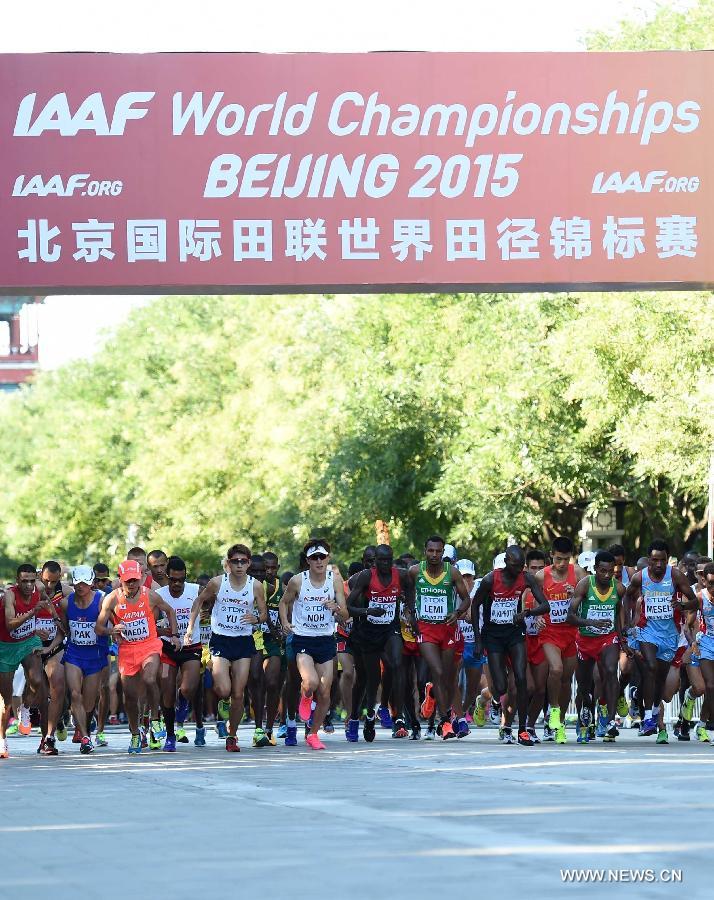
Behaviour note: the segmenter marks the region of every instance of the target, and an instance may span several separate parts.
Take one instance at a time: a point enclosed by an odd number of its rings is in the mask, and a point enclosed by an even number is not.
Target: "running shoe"
[[[165,738],[167,733],[163,721],[157,720],[152,720],[150,724],[150,730],[156,738]]]
[[[265,731],[266,735],[268,739],[269,745],[274,747],[277,746],[277,742],[275,737],[272,731]]]
[[[532,741],[534,745],[541,743],[541,739],[537,735],[535,727],[528,727],[527,729]]]
[[[176,729],[175,735],[177,743],[189,743],[189,739],[184,728],[179,725]]]
[[[643,721],[643,727],[642,736],[650,736],[658,733],[658,725],[656,717],[652,717]]]
[[[277,731],[277,739],[284,739],[287,734],[287,724],[280,724]]]
[[[72,739],[72,744],[80,744],[82,740],[82,736],[80,730],[78,726],[76,726]]]
[[[408,732],[405,723],[403,719],[395,719],[392,735],[393,738],[408,738]]]
[[[474,721],[477,727],[481,728],[485,726],[486,722],[486,718],[485,709],[481,702],[480,697],[478,697],[476,703],[474,710]]]
[[[196,727],[195,731],[194,744],[196,746],[206,746],[206,727]]]
[[[393,727],[393,721],[388,707],[380,705],[377,712],[380,722],[382,728],[391,730]]]
[[[20,719],[18,727],[19,733],[24,736],[30,735],[32,729],[30,715],[30,710],[23,705],[20,708]]]
[[[332,719],[331,713],[328,713],[324,721],[323,726],[324,731],[329,734],[334,733],[335,729]]]
[[[262,747],[269,746],[270,742],[264,730],[260,727],[256,727],[253,736],[252,745],[254,748],[258,748]]]
[[[161,739],[159,734],[154,731],[153,722],[152,725],[149,729],[148,743],[149,749],[154,750],[161,750]]]
[[[9,758],[9,754],[8,747],[6,739],[0,739],[0,759],[5,759]]]
[[[410,740],[417,741],[421,739],[421,726],[417,724],[414,724],[411,729]]]
[[[617,701],[617,705],[616,712],[620,717],[625,718],[628,714],[629,710],[629,706],[624,694],[621,694]]]
[[[236,737],[230,735],[226,737],[225,746],[226,752],[231,752],[235,753],[240,752],[240,748],[238,745]]]
[[[635,729],[640,729],[642,723],[638,715],[631,718],[630,728]]]
[[[681,723],[677,736],[678,741],[691,741],[690,730],[690,723],[685,720],[684,719]]]
[[[596,736],[602,738],[606,734],[608,720],[607,715],[603,716],[601,711],[602,707],[598,706],[597,713],[597,717]]]
[[[578,726],[577,733],[577,737],[576,741],[578,744],[589,743],[589,732],[587,727],[580,725],[582,726]]]
[[[555,734],[545,721],[543,729],[543,742],[553,742],[555,739]]]
[[[131,737],[129,746],[128,753],[134,753],[139,754],[142,749],[142,738],[140,734],[132,734]]]
[[[217,734],[219,738],[223,738],[227,737],[227,727],[225,721],[221,719],[218,719],[215,726]]]
[[[698,742],[709,742],[709,736],[706,727],[701,723],[696,726],[696,736]]]
[[[681,712],[673,727],[673,732],[675,737],[679,738],[683,721],[684,721]]]
[[[55,738],[51,736],[47,736],[41,740],[40,744],[37,751],[39,755],[48,756],[58,756],[58,751],[55,742]]]
[[[128,718],[125,712],[121,711],[118,715],[119,723],[120,725],[124,725],[128,724]]]
[[[175,709],[175,715],[177,723],[181,724],[185,723],[189,710],[189,702],[182,693],[179,693],[179,697]]]
[[[606,732],[603,739],[607,738],[613,740],[619,736],[619,731],[616,723],[613,719],[608,725]]]
[[[80,744],[80,753],[85,755],[94,752],[94,747],[89,737],[83,737]]]
[[[15,736],[18,732],[18,723],[16,719],[11,719],[10,723],[6,729],[6,736]],[[65,735],[66,738],[66,732]]]
[[[220,700],[218,704],[218,717],[226,722],[229,718],[230,712],[230,700]]]
[[[468,723],[465,718],[457,720],[456,732],[456,736],[460,739],[465,737],[469,735],[470,731]]]
[[[561,724],[557,730],[555,736],[555,740],[556,744],[563,744],[567,743],[567,735],[565,725]]]
[[[560,707],[551,707],[549,712],[548,723],[549,727],[553,732],[557,732],[560,727],[561,723],[560,714]]]
[[[497,727],[501,728],[501,717],[502,713],[501,708],[497,703],[491,702],[489,713],[489,720],[491,724]]]
[[[120,724],[119,717],[116,715],[110,715],[109,717],[108,724],[112,726],[116,726]],[[59,732],[59,728],[58,726],[58,730]]]
[[[425,688],[425,698],[420,707],[420,711],[422,718],[429,720],[434,714],[436,710],[436,700],[433,693],[433,685],[431,682],[427,682]]]
[[[286,726],[285,746],[297,746],[297,726]]]
[[[366,717],[363,728],[363,737],[365,741],[370,743],[374,741],[376,734],[376,723],[374,715],[371,717]]]
[[[681,715],[684,720],[691,722],[694,715],[695,699],[689,695],[689,688],[685,694],[685,698],[681,708]]]
[[[303,722],[307,723],[310,718],[312,707],[312,694],[308,696],[301,694],[298,710],[298,714]]]
[[[95,742],[97,747],[104,747],[108,746],[108,741],[104,732],[103,731],[97,733],[95,738]]]
[[[306,744],[313,750],[324,750],[325,746],[320,740],[317,734],[312,733],[307,736],[306,740]]]
[[[526,746],[533,746],[534,744],[532,737],[528,730],[523,730],[518,733],[517,742],[519,745]]]
[[[65,725],[64,719],[60,719],[57,725],[55,735],[58,741],[62,742],[66,741],[68,735],[67,734],[66,723]]]
[[[588,737],[589,741],[595,741],[596,737],[596,728],[595,723],[591,722],[588,728]]]
[[[426,731],[424,738],[425,741],[432,741],[436,740],[437,735],[435,727],[429,726]]]
[[[454,738],[457,736],[454,730],[450,721],[446,720],[440,724],[441,732],[441,736],[443,740],[446,740]]]
[[[141,726],[140,725],[139,729],[141,749],[144,750],[148,749],[148,744],[145,727]]]
[[[666,727],[658,729],[656,741],[657,744],[668,744],[668,735]]]
[[[466,712],[465,716],[464,717],[466,722],[469,726],[473,724],[474,724],[474,720],[472,716],[469,712]]]
[[[509,745],[514,743],[514,737],[512,732],[512,728],[503,728],[503,735],[502,742]]]
[[[165,752],[176,752],[176,736],[167,736],[164,743],[163,750]]]

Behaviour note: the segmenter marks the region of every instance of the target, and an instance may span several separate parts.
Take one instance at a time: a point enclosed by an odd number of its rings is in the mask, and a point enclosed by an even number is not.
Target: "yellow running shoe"
[[[707,730],[704,725],[698,725],[696,729],[696,734],[698,742],[709,742],[709,738]]]
[[[563,744],[567,743],[567,735],[566,731],[565,726],[561,724],[556,730],[555,741],[558,744]]]
[[[484,727],[486,723],[485,707],[482,704],[480,696],[477,700],[474,711],[474,721],[477,727]]]
[[[548,724],[550,729],[553,731],[556,731],[561,728],[560,711],[560,707],[551,707],[549,714]]]
[[[620,695],[617,702],[617,706],[616,710],[618,715],[622,718],[625,718],[628,714],[629,710],[629,706],[627,701],[624,695]]]

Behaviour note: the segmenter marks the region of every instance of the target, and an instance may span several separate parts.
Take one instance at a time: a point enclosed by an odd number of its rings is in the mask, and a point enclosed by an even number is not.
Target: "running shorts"
[[[293,639],[292,644],[295,657],[299,654],[304,654],[310,656],[316,664],[324,664],[335,658],[336,654],[336,641],[334,635],[320,636],[302,636],[293,634]]]
[[[41,639],[34,634],[22,641],[0,642],[0,673],[14,673],[26,657],[30,655],[33,651],[41,649],[42,645]]]
[[[617,633],[613,632],[605,635],[591,636],[585,636],[578,634],[577,641],[577,652],[579,660],[593,660],[597,662],[600,658],[601,654],[605,647],[613,645],[618,645],[619,641]]]
[[[419,642],[423,644],[435,644],[442,650],[453,650],[459,654],[463,646],[463,637],[456,622],[450,624],[444,623],[435,623],[420,621],[419,626],[420,637]]]
[[[562,658],[570,658],[576,656],[576,637],[578,633],[577,626],[561,625],[554,625],[550,624],[543,628],[538,635],[538,639],[541,645],[548,643],[553,645],[559,649]]]
[[[367,633],[362,633],[355,629],[353,629],[348,639],[348,646],[353,654],[362,652],[369,653],[381,653],[385,650],[387,642],[395,635],[401,640],[401,630],[398,624],[384,627],[381,633],[372,629]]]
[[[187,646],[183,646],[177,651],[172,645],[166,641],[162,641],[162,645],[161,662],[169,665],[173,667],[179,667],[187,662],[196,661],[200,663],[202,655],[202,646],[200,643]]]
[[[478,656],[474,656],[475,642],[465,642],[463,652],[462,659],[463,667],[467,669],[473,669],[482,667],[487,661],[486,656],[482,653]]]
[[[336,645],[336,653],[352,653],[352,651],[348,644],[346,639],[342,638],[338,632],[338,637]]]
[[[687,645],[682,645],[677,648],[675,655],[672,661],[671,665],[678,669],[681,668],[683,657],[686,651],[689,649]]]
[[[673,619],[666,620],[651,620],[638,630],[640,643],[648,643],[656,646],[656,658],[666,662],[671,662],[675,656],[679,641],[679,635]]]
[[[158,637],[136,642],[123,641],[119,646],[118,665],[120,675],[130,677],[139,673],[147,659],[154,655],[161,657],[162,641]]]
[[[63,641],[54,647],[54,648],[50,653],[44,652],[42,655],[43,664],[46,663],[60,653],[65,649],[65,642]],[[46,651],[51,645],[53,641],[42,641],[42,645],[43,651]]]
[[[526,635],[527,662],[532,666],[540,666],[545,660],[545,655],[538,635]]]
[[[279,641],[277,641],[268,634],[265,633],[263,643],[263,656],[266,658],[280,657],[282,660],[285,656],[285,652],[283,644]]]
[[[700,639],[699,646],[699,660],[714,660],[714,637],[708,634],[703,634]],[[692,654],[692,661],[695,659],[694,654]]]
[[[231,662],[247,658],[252,658],[257,652],[253,635],[247,636],[229,636],[212,633],[209,643],[209,650],[212,657],[224,658]]]
[[[93,654],[85,654],[77,652],[71,644],[67,646],[64,657],[62,661],[63,665],[73,665],[77,667],[82,671],[84,676],[88,677],[102,671],[107,666],[108,660],[108,655],[106,650],[98,650]]]
[[[504,625],[487,624],[482,628],[482,641],[484,648],[487,653],[493,653],[508,654],[509,650],[514,646],[525,641],[526,636],[524,626]]]
[[[417,641],[408,641],[403,639],[402,651],[402,655],[405,656],[420,657],[419,645]]]

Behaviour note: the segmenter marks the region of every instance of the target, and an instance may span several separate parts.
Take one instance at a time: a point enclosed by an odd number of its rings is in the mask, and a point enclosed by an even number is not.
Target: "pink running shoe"
[[[324,750],[325,746],[319,739],[318,735],[310,733],[306,739],[306,743],[311,749],[316,750]]]
[[[309,696],[301,695],[298,710],[300,718],[306,724],[310,718],[312,707],[312,693]]]

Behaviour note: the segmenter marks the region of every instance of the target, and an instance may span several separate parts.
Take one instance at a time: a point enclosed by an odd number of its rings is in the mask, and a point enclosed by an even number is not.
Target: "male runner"
[[[110,593],[112,589],[109,569],[107,565],[101,562],[96,564],[93,566],[94,576],[94,587],[104,593]]]
[[[49,689],[47,738],[65,740],[67,736],[66,728],[63,718],[65,706],[65,670],[62,664],[65,635],[64,630],[58,628],[58,622],[61,617],[61,600],[71,592],[71,588],[61,580],[62,566],[56,561],[50,560],[44,563],[40,572],[38,587],[44,590],[54,608],[52,611],[41,605],[36,612],[36,624],[38,636],[42,638],[42,648],[40,652]],[[77,729],[72,742],[79,744],[81,737]]]
[[[578,657],[576,677],[578,687],[577,704],[579,715],[579,736],[582,742],[587,742],[591,706],[594,669],[596,662],[600,673],[600,679],[607,705],[608,721],[603,741],[613,742],[619,733],[615,720],[617,700],[619,692],[618,677],[618,665],[620,648],[623,644],[622,627],[623,620],[622,605],[625,589],[614,577],[615,557],[607,551],[599,551],[595,557],[595,575],[585,576],[578,582],[570,602],[566,621],[580,630],[576,639]]]
[[[267,610],[269,618],[263,628],[264,635],[263,666],[265,681],[266,711],[266,726],[265,733],[271,747],[277,744],[272,732],[277,715],[280,698],[287,668],[283,635],[280,629],[279,608],[283,591],[281,581],[278,575],[279,557],[270,550],[262,554],[265,566],[265,579],[264,586]]]
[[[425,542],[425,560],[409,569],[405,580],[406,594],[406,606],[413,618],[412,627],[419,636],[419,649],[428,666],[431,680],[426,686],[426,696],[421,708],[422,716],[429,721],[437,709],[441,720],[436,732],[445,740],[456,737],[451,721],[451,714],[456,652],[464,644],[456,620],[463,617],[469,608],[470,597],[462,576],[458,569],[450,563],[442,560],[446,541],[439,535],[432,535]],[[457,593],[460,601],[457,609],[455,598]]]
[[[647,567],[633,575],[624,597],[626,609],[629,602],[640,601],[639,640],[643,663],[643,696],[645,707],[645,719],[643,723],[642,734],[646,736],[658,733],[657,716],[652,712],[659,709],[669,668],[677,650],[682,613],[688,610],[698,609],[699,604],[686,576],[678,569],[668,564],[669,548],[664,540],[653,540],[649,547]]]
[[[108,661],[108,640],[97,635],[96,626],[104,596],[103,592],[94,588],[94,572],[90,566],[80,565],[72,570],[73,591],[61,600],[61,609],[67,635],[67,641],[63,662],[67,685],[70,692],[72,713],[80,738],[80,753],[89,755],[94,749],[89,734],[89,723],[97,702],[102,672]]]
[[[162,644],[156,629],[156,615],[162,611],[169,619],[171,634],[170,640],[176,649],[180,646],[177,619],[173,608],[154,591],[142,585],[143,571],[140,563],[134,560],[125,560],[118,568],[120,587],[105,596],[96,625],[96,634],[114,637],[118,642],[118,664],[131,736],[128,753],[141,753],[142,745],[139,723],[139,699],[143,686],[151,710],[159,709],[159,691],[157,682]],[[152,743],[157,744],[154,733]]]
[[[317,732],[329,708],[336,650],[334,623],[336,618],[344,622],[348,618],[342,578],[328,563],[330,546],[326,540],[314,538],[305,545],[303,552],[308,568],[290,579],[280,603],[280,619],[283,633],[293,635],[293,649],[302,685],[299,712],[301,719],[312,722],[305,742],[314,750],[324,749]],[[312,698],[315,694],[317,703],[311,719]]]
[[[42,737],[37,753],[50,756],[58,755],[53,739],[47,743],[47,691],[40,653],[42,646],[41,638],[36,634],[36,615],[38,606],[54,614],[54,607],[43,589],[37,588],[35,566],[23,563],[16,569],[17,583],[4,590],[4,600],[0,609],[0,758],[8,758],[8,750],[5,735],[12,709],[13,677],[16,669],[21,665],[24,671],[27,687],[34,697],[32,704],[40,710]]]
[[[243,717],[245,691],[250,672],[251,662],[257,651],[253,635],[254,627],[267,621],[267,612],[262,584],[247,574],[251,561],[251,550],[243,544],[233,544],[226,555],[229,572],[213,577],[194,602],[183,644],[189,645],[202,607],[211,607],[211,633],[209,648],[212,661],[213,689],[219,700],[231,700],[226,745],[226,752],[240,752],[236,732]]]
[[[151,574],[152,582],[151,586],[155,591],[160,587],[168,587],[167,569],[168,561],[167,555],[161,550],[153,550],[148,554],[147,563]]]
[[[391,701],[398,714],[393,726],[393,738],[403,738],[409,736],[403,717],[403,692],[402,643],[400,621],[400,603],[405,594],[406,573],[393,566],[393,553],[390,545],[382,544],[375,547],[375,562],[373,567],[362,571],[354,577],[346,604],[353,621],[349,642],[355,658],[357,676],[353,691],[350,716],[345,733],[347,741],[357,742],[362,702],[365,697],[367,713],[363,730],[364,741],[373,742],[375,737],[375,712],[376,696],[380,680],[380,661],[391,670],[392,686]]]
[[[473,704],[477,727],[482,727],[485,723],[485,715],[484,708],[480,703],[480,687],[483,669],[487,661],[486,657],[480,653],[478,657],[474,655],[476,631],[480,631],[479,623],[473,624],[470,620],[470,608],[462,620],[459,620],[459,627],[463,640],[463,654],[461,660],[465,683],[465,694],[463,702],[464,711],[468,712]],[[481,579],[476,579],[476,570],[474,564],[471,560],[462,558],[455,565],[461,573],[470,598],[474,596]],[[457,722],[457,737],[466,737],[469,732],[467,721],[463,718]],[[457,674],[455,692],[460,690]]]
[[[543,742],[554,741],[556,735],[549,727],[546,701],[547,689],[548,664],[540,640],[540,632],[544,625],[544,618],[528,614],[525,619],[528,687],[529,698],[528,717],[528,731],[535,744],[541,743],[536,731],[536,723],[542,710],[544,715],[543,732]],[[546,565],[546,555],[542,550],[532,549],[526,553],[526,571],[535,576],[542,572]],[[523,596],[524,609],[528,611],[537,605],[532,593],[527,589]]]
[[[481,638],[488,655],[489,669],[494,689],[492,704],[505,708],[507,701],[508,680],[507,675],[507,657],[509,657],[516,685],[518,721],[518,743],[524,746],[533,746],[534,742],[527,729],[527,717],[528,701],[526,667],[525,615],[537,616],[549,613],[550,607],[536,578],[528,572],[524,572],[525,554],[519,546],[511,545],[506,550],[504,559],[505,567],[495,569],[483,578],[474,596],[471,606],[471,617],[474,622],[479,621],[480,610],[483,605],[483,624]],[[522,598],[526,588],[530,588],[537,605],[526,611],[522,606]],[[477,635],[475,653],[479,652],[481,642]]]
[[[168,583],[155,591],[174,610],[178,627],[179,649],[175,649],[167,637],[162,635],[161,671],[162,709],[167,734],[163,748],[165,752],[175,752],[177,739],[175,728],[177,722],[179,729],[178,740],[183,743],[189,742],[183,727],[191,701],[195,696],[199,684],[202,649],[199,620],[195,622],[192,634],[186,639],[188,625],[193,604],[198,596],[198,584],[187,582],[186,563],[177,555],[166,559],[164,570]],[[202,718],[196,715],[196,730],[203,729]],[[177,704],[177,682],[180,674],[180,690]],[[156,559],[156,554],[152,552],[149,556],[150,566],[152,558]],[[153,578],[157,579],[152,569]]]
[[[701,614],[703,631],[698,632],[697,637],[699,664],[704,682],[705,694],[704,703],[707,707],[709,717],[714,709],[714,563],[707,563],[703,571],[705,584],[701,591]],[[706,723],[706,728],[710,742],[714,742],[714,722],[710,717]]]
[[[265,704],[265,676],[263,663],[265,652],[265,632],[268,628],[269,616],[267,621],[254,628],[253,635],[256,651],[251,660],[250,671],[248,682],[248,691],[254,715],[254,731],[252,743],[252,747],[260,747],[271,746],[270,739],[262,727]],[[251,563],[248,569],[248,575],[261,584],[265,595],[265,581],[266,575],[265,560],[261,554],[251,554]]]

